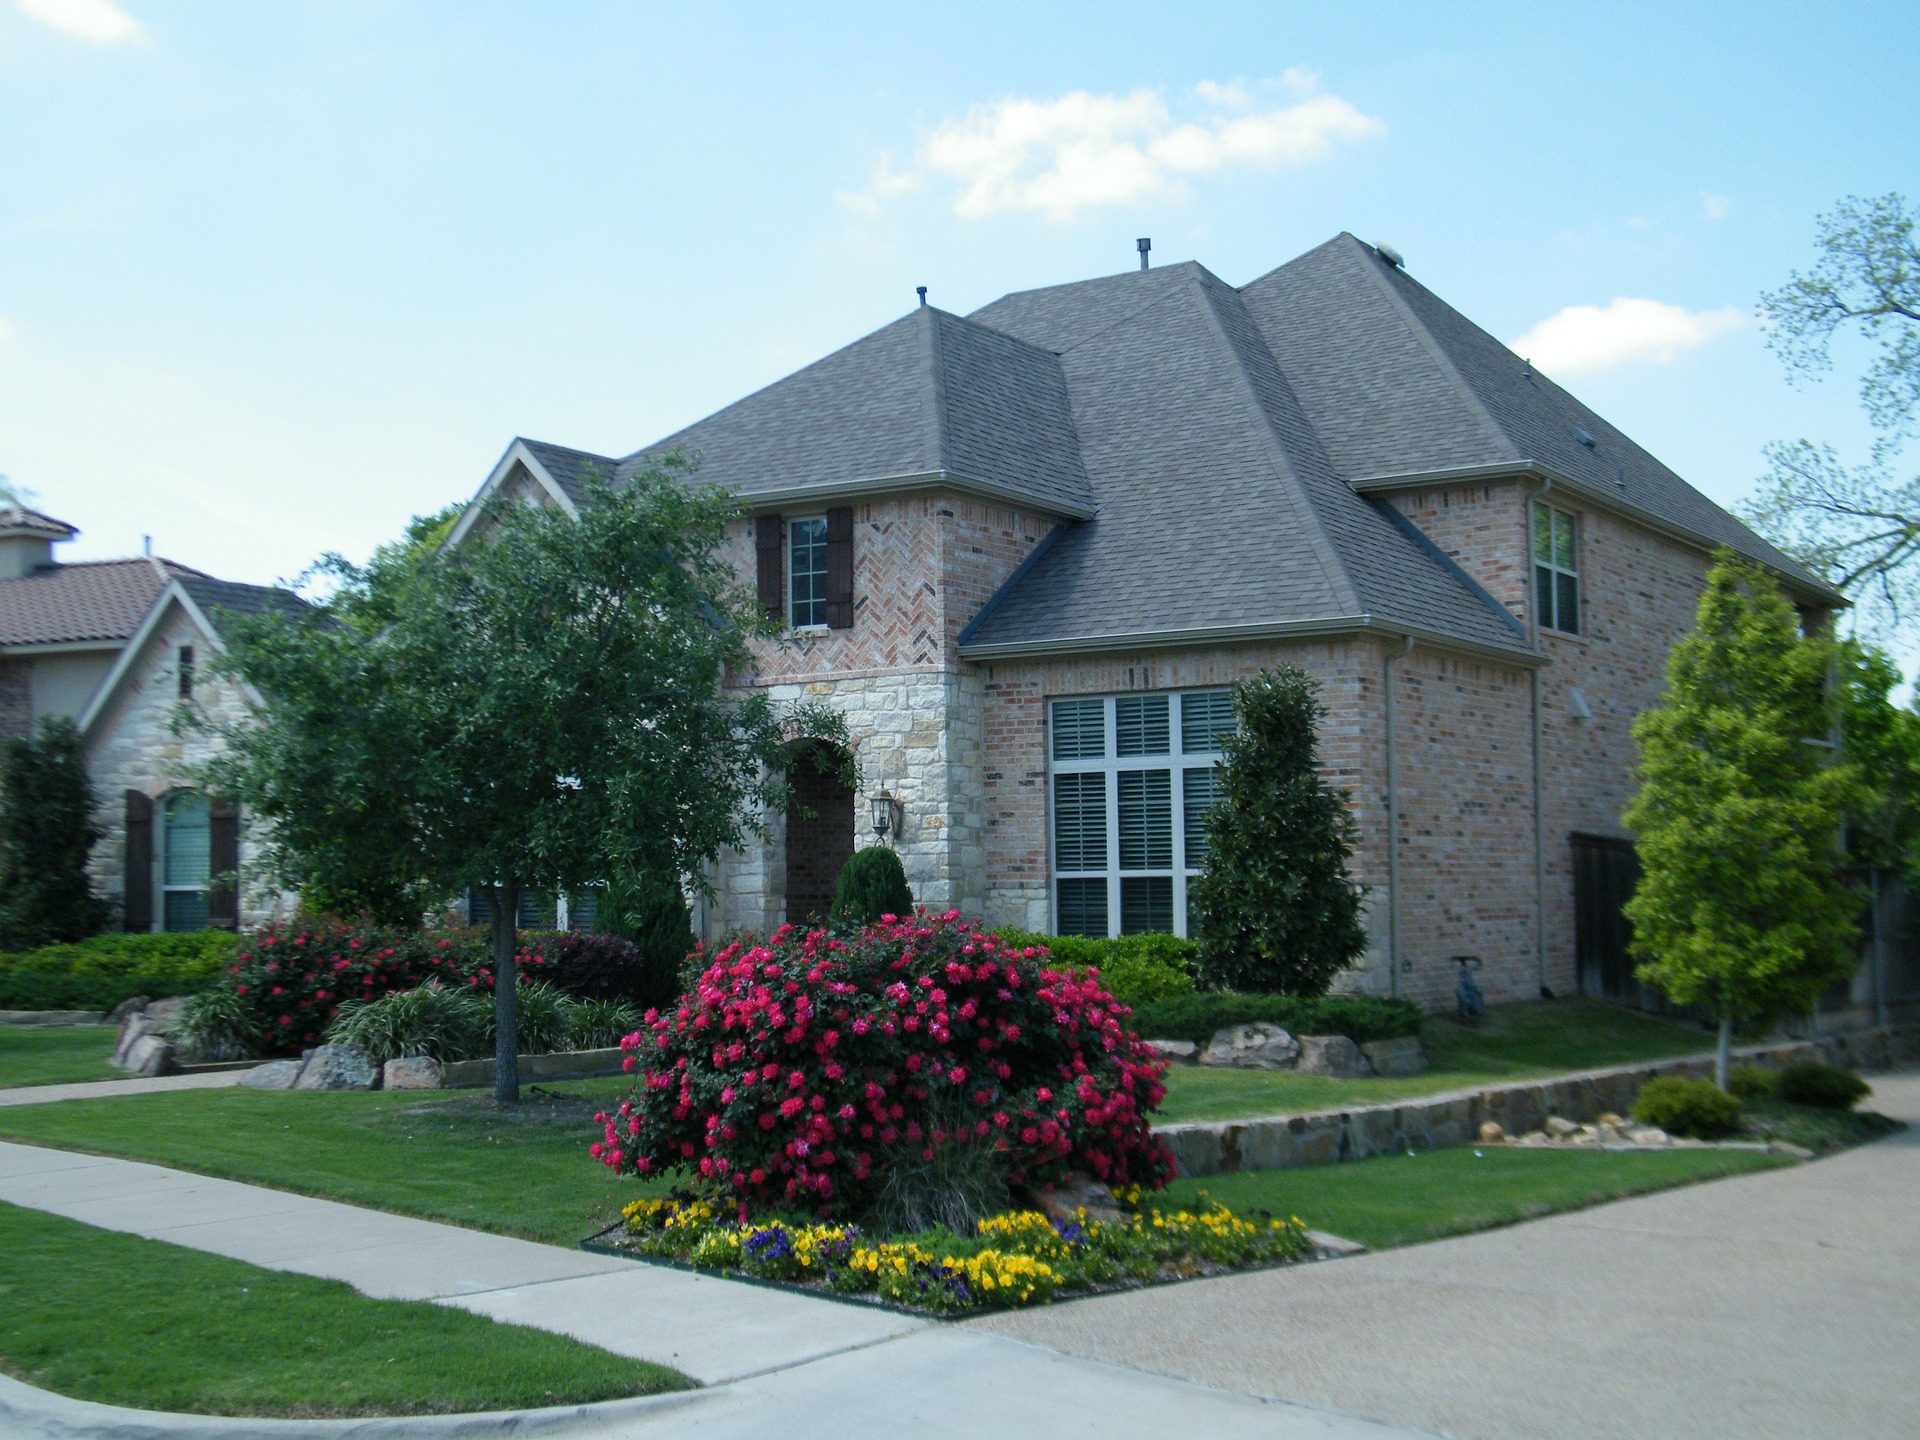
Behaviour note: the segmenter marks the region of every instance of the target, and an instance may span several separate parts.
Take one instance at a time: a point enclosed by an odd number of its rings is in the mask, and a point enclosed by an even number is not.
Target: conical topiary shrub
[[[601,898],[594,918],[597,931],[629,941],[640,953],[641,962],[650,983],[645,987],[647,1003],[659,1003],[652,991],[670,996],[678,992],[679,969],[696,944],[687,902],[675,878],[667,875],[645,873],[613,878]]]
[[[838,881],[833,915],[837,922],[858,927],[878,922],[884,914],[903,917],[912,915],[914,902],[898,853],[885,845],[876,845],[855,852],[842,868]]]

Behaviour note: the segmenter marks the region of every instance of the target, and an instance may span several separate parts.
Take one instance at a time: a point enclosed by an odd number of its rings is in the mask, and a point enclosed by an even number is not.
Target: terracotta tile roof
[[[79,533],[77,528],[55,518],[23,506],[0,507],[0,532],[24,532],[42,534],[56,540],[70,539]]]
[[[0,581],[0,647],[125,640],[137,629],[164,585],[173,577],[204,578],[200,571],[156,557],[60,564],[23,577]]]

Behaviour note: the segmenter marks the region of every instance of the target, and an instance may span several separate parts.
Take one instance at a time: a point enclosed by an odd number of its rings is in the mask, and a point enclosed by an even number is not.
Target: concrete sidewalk
[[[544,1417],[532,1430],[525,1416],[478,1421],[274,1422],[155,1416],[41,1398],[27,1387],[0,1388],[0,1428],[5,1434],[188,1436],[504,1435],[760,1437],[770,1433],[807,1440],[910,1434],[955,1439],[1036,1433],[1104,1437],[1182,1431],[1230,1440],[1402,1440],[1417,1433],[1044,1349],[1019,1340],[880,1310],[479,1232],[123,1160],[0,1142],[0,1201],[272,1268],[344,1281],[373,1297],[430,1301],[561,1333],[619,1353],[670,1365],[714,1388],[661,1405],[621,1404]]]
[[[1250,1394],[1277,1396],[1477,1440],[1787,1437],[1907,1440],[1920,1422],[1920,1133],[1910,1130],[1880,1143],[1804,1166],[1699,1185],[1488,1233],[1315,1266],[1202,1281],[982,1319],[968,1327]],[[1920,1123],[1920,1075],[1879,1077],[1869,1107]]]
[[[229,1087],[239,1083],[246,1070],[237,1070],[159,1077],[131,1077],[95,1082],[0,1088],[0,1107],[40,1104],[79,1099],[117,1098],[141,1094]]]

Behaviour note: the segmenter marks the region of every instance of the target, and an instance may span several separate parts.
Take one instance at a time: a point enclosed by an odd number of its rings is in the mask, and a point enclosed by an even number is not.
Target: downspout
[[[1537,980],[1541,999],[1549,998],[1546,868],[1546,835],[1544,809],[1544,725],[1539,668],[1530,672],[1532,745],[1532,781],[1534,820],[1534,860],[1536,899],[1536,936]],[[1528,560],[1526,576],[1535,651],[1540,652],[1538,600],[1533,571],[1533,521],[1529,510],[1524,538]],[[1552,475],[1542,475],[1540,487],[1533,499],[1538,503],[1552,490]]]
[[[1396,663],[1412,653],[1416,645],[1415,637],[1407,635],[1401,652],[1386,652],[1384,659],[1386,752],[1386,806],[1387,810],[1389,921],[1388,947],[1390,967],[1390,995],[1396,999],[1400,996],[1401,948],[1401,899],[1399,851],[1400,819],[1397,785],[1397,742],[1395,694]]]

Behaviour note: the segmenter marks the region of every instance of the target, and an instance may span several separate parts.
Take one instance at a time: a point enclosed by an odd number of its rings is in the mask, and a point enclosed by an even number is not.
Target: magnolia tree
[[[1800,634],[1795,610],[1766,574],[1723,551],[1710,572],[1694,630],[1670,652],[1664,701],[1635,721],[1640,788],[1624,819],[1636,839],[1643,875],[1626,910],[1643,963],[1637,975],[1678,1003],[1701,1007],[1720,1024],[1715,1080],[1725,1088],[1732,1025],[1808,1012],[1823,991],[1853,971],[1860,900],[1839,876],[1841,821],[1862,792],[1858,766],[1834,749],[1835,696],[1829,681],[1833,645]]]
[[[422,901],[476,887],[489,895],[496,1011],[495,1097],[518,1099],[515,920],[524,891],[567,891],[620,875],[671,875],[695,882],[721,849],[743,843],[782,796],[782,758],[796,733],[845,743],[844,722],[812,707],[781,715],[764,695],[733,699],[721,685],[768,623],[718,552],[735,504],[672,466],[590,488],[576,518],[552,508],[496,503],[461,546],[432,549],[432,521],[414,543],[387,549],[363,570],[331,556],[323,565],[339,585],[328,603],[305,616],[235,617],[224,665],[260,696],[255,715],[226,729],[214,780],[263,822],[282,876],[418,918]]]

